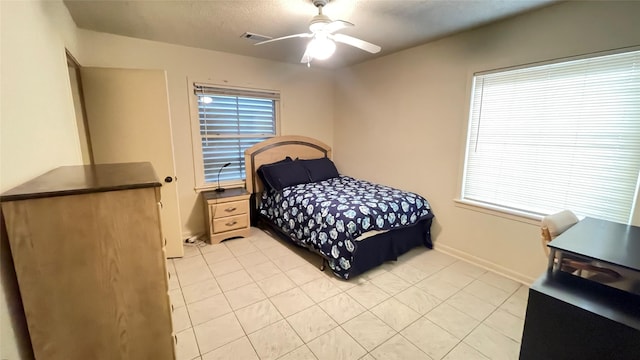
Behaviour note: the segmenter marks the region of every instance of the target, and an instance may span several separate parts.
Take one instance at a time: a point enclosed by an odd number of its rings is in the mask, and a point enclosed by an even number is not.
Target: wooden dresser
[[[243,188],[233,188],[221,192],[211,191],[203,192],[203,195],[209,239],[212,244],[218,243],[225,239],[236,237],[244,237],[249,236],[250,228],[250,219],[249,202],[250,194]]]
[[[36,359],[175,359],[175,353],[164,251],[160,220],[160,185],[149,162],[84,166],[68,166],[55,169],[1,195],[2,208],[32,344]]]

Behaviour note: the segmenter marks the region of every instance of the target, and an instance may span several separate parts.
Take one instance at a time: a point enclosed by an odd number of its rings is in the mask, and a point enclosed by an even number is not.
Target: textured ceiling
[[[308,32],[308,21],[318,12],[310,0],[267,0],[153,1],[149,0],[123,1],[64,0],[78,28],[170,43],[286,62],[299,63],[308,39],[296,38],[257,46],[251,41],[240,37],[243,33],[250,32],[272,37]],[[377,54],[370,54],[340,43],[336,52],[329,60],[312,62],[312,66],[319,66],[333,68],[350,65],[407,48],[549,4],[556,0],[336,0],[332,0],[324,9],[324,13],[334,19],[340,19],[354,23],[355,27],[345,29],[340,32],[382,46],[382,51]]]

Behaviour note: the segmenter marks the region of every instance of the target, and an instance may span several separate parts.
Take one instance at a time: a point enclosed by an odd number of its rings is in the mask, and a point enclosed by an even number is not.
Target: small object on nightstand
[[[243,188],[232,188],[223,192],[211,191],[202,192],[206,216],[206,225],[210,243],[215,244],[227,239],[235,237],[248,237],[250,230],[250,219],[249,202],[250,194]]]
[[[221,167],[218,172],[217,179],[218,185],[217,189],[214,190],[217,192],[223,192],[226,190],[223,188],[221,188],[220,183],[220,175],[223,169],[232,164],[229,162],[228,162]]]

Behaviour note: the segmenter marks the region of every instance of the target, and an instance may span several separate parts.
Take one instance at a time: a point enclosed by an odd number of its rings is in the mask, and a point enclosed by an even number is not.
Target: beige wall
[[[65,45],[83,66],[167,69],[172,125],[183,227],[185,234],[202,232],[204,228],[200,202],[193,189],[194,182],[189,113],[187,77],[220,84],[282,90],[282,134],[299,134],[315,137],[333,146],[338,168],[346,173],[419,192],[430,199],[437,217],[434,227],[438,246],[526,281],[534,279],[544,266],[544,258],[539,244],[537,226],[454,206],[453,200],[459,192],[458,181],[462,163],[470,76],[477,71],[632,45],[640,44],[640,35],[634,15],[640,12],[640,2],[574,2],[560,4],[529,14],[338,71],[335,87],[330,71],[111,35],[77,29],[61,1],[14,2],[0,1],[2,69],[1,76],[2,89],[0,127],[0,192],[58,166],[82,163],[64,51]],[[0,358],[20,359],[25,335],[19,307],[16,285],[7,258],[6,239],[2,238],[2,285],[0,297]]]
[[[281,134],[297,134],[315,137],[329,144],[333,143],[333,90],[332,73],[328,71],[299,65],[287,64],[224,53],[125,37],[83,30],[79,30],[82,52],[79,59],[82,66],[158,69],[165,69],[167,73],[174,153],[178,183],[179,202],[184,236],[205,232],[202,201],[194,190],[194,173],[188,97],[191,92],[187,79],[231,86],[281,90]]]
[[[353,175],[418,192],[429,199],[436,216],[436,247],[477,262],[525,282],[533,280],[542,272],[546,263],[540,243],[537,225],[456,206],[453,200],[459,196],[459,178],[462,168],[471,79],[473,72],[640,44],[640,30],[637,16],[640,12],[640,2],[570,2],[547,7],[537,11],[341,70],[336,75],[336,85],[334,139],[335,157],[338,169]]]
[[[65,53],[65,46],[75,50],[75,26],[62,2],[18,2],[0,1],[1,48],[0,161],[0,193],[58,166],[83,164],[75,120]],[[17,287],[5,234],[3,232],[1,261],[2,283],[0,298],[0,358],[13,360],[32,357]]]

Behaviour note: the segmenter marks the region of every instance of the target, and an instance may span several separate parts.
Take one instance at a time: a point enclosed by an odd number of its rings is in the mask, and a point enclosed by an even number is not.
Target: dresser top
[[[58,196],[73,195],[100,192],[161,186],[152,166],[149,162],[135,163],[102,164],[78,166],[67,166],[59,167],[18,186],[0,195],[0,201],[11,201]]]

